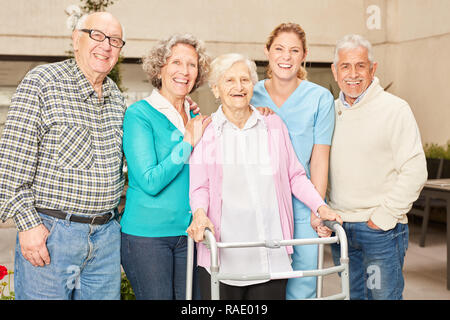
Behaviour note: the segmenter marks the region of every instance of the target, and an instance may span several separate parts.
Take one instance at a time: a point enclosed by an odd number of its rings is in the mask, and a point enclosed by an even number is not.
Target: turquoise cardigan
[[[183,141],[183,134],[161,113],[154,108],[144,99],[129,106],[125,113],[123,127],[123,148],[128,168],[128,187],[124,214],[121,219],[122,232],[132,235],[150,237],[161,237],[185,235],[191,220],[189,201],[189,167],[188,160],[193,148],[189,143]]]

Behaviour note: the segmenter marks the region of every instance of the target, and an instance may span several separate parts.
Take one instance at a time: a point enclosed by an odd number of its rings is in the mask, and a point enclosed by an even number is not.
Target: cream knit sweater
[[[330,206],[336,210],[346,222],[364,222],[370,219],[383,230],[393,229],[397,223],[407,223],[407,214],[413,203],[418,197],[427,177],[426,162],[418,128],[412,112],[407,102],[389,93],[385,92],[376,77],[361,100],[349,108],[344,107],[340,99],[335,100],[336,121],[330,156],[329,185],[328,194]]]

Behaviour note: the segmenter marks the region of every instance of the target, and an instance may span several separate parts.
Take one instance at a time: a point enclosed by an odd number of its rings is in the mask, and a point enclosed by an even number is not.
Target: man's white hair
[[[360,47],[366,48],[368,52],[368,59],[372,67],[374,61],[372,49],[372,46],[370,42],[360,35],[354,34],[350,34],[345,36],[337,42],[334,55],[334,60],[333,62],[336,67],[339,61],[339,51],[345,49],[354,49]]]
[[[83,14],[78,20],[76,24],[74,29],[79,30],[85,28],[85,24],[86,20],[89,15],[87,14]]]

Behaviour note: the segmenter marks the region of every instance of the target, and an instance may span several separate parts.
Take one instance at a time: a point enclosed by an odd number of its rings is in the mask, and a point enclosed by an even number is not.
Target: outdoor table
[[[447,228],[446,232],[447,236],[447,290],[450,290],[450,244],[450,179],[428,179],[422,191],[422,195],[437,199],[441,199],[446,201],[446,220]]]

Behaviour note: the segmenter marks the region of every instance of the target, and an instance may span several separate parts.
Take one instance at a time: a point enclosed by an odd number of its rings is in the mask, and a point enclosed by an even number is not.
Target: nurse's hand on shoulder
[[[203,241],[204,237],[204,233],[206,228],[209,228],[212,232],[214,235],[214,226],[207,216],[206,212],[202,209],[200,208],[195,211],[193,215],[193,219],[190,226],[188,227],[187,232],[190,237],[196,242],[200,242]]]
[[[266,116],[273,114],[274,112],[271,108],[267,107],[256,107],[256,110],[260,112],[261,115]]]
[[[184,138],[183,140],[189,143],[194,147],[200,140],[206,128],[209,124],[211,121],[211,116],[199,115],[189,120],[186,125]]]

